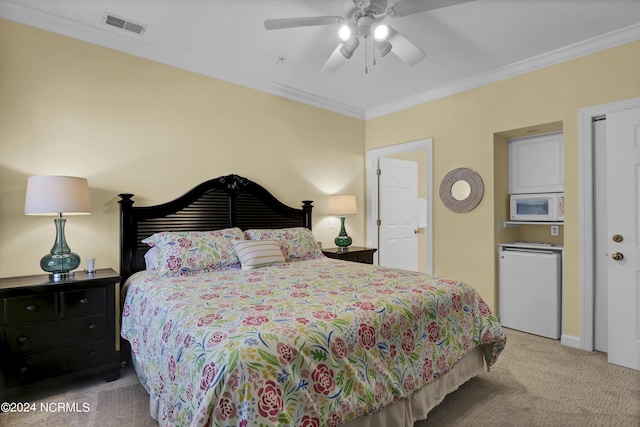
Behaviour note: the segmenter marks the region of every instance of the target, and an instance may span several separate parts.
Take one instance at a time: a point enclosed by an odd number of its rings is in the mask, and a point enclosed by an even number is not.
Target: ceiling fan
[[[397,18],[443,7],[469,2],[474,0],[404,0],[389,4],[388,0],[346,0],[346,5],[347,10],[344,17],[336,16],[326,16],[271,19],[265,20],[264,25],[267,30],[272,30],[311,26],[340,24],[338,32],[341,41],[323,66],[322,71],[335,71],[345,59],[350,59],[363,37],[366,41],[372,35],[377,49],[382,57],[392,52],[408,65],[413,66],[426,57],[426,53],[396,30],[383,22],[387,17]]]

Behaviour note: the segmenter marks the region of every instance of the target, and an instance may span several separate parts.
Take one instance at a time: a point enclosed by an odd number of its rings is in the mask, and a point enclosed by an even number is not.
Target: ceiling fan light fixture
[[[374,39],[379,42],[381,42],[387,39],[389,35],[390,31],[388,26],[384,24],[380,24],[375,27],[373,35],[374,35]]]
[[[354,52],[359,45],[359,39],[355,37],[346,41],[340,49],[340,51],[345,58],[350,59],[352,56]]]
[[[346,24],[344,24],[339,27],[338,34],[339,38],[344,42],[346,42],[351,36],[351,32],[349,28]]]
[[[380,42],[376,42],[376,46],[378,50],[381,57],[383,57],[387,55],[392,49],[392,45],[387,41],[384,41]]]
[[[343,60],[351,58],[358,46],[360,37],[364,39],[365,47],[364,51],[365,67],[367,73],[367,52],[369,51],[367,41],[370,36],[374,37],[373,62],[375,66],[375,52],[376,48],[382,57],[391,52],[406,64],[412,66],[424,59],[427,55],[422,49],[402,34],[382,22],[387,22],[385,18],[396,18],[420,13],[457,4],[470,2],[475,0],[345,0],[345,16],[321,16],[268,19],[264,21],[265,30],[270,30],[325,25],[339,26],[337,31],[340,41],[322,68],[322,71],[335,71]]]
[[[341,54],[347,59],[349,59],[352,57],[353,53],[353,52],[346,49],[345,48],[343,45],[340,49]]]

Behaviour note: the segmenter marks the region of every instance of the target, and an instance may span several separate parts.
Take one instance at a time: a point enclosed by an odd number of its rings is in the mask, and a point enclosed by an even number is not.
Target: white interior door
[[[640,370],[640,107],[618,112],[607,114],[607,197],[608,201],[607,226],[609,238],[608,249],[609,263],[607,280],[608,284],[608,358],[609,362],[630,368]]]
[[[381,157],[379,161],[379,246],[378,255],[379,265],[418,271],[418,237],[417,233],[418,209],[417,203],[418,199],[418,164],[415,162]]]

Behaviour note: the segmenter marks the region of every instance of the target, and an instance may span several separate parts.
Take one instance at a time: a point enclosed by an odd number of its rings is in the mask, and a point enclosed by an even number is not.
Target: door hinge
[[[381,220],[379,219],[377,219],[377,226],[381,226]]]
[[[381,170],[379,167],[376,171],[377,175],[380,176],[381,174]]]

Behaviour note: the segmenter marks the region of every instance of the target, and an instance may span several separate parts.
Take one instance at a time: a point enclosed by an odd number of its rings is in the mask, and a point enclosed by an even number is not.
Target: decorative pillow
[[[244,240],[244,234],[238,227],[213,231],[176,232],[163,232],[157,233],[141,241],[151,246],[158,248],[158,254],[156,268],[159,274],[187,274],[202,271],[216,271],[240,268],[240,263],[233,247],[233,241]]]
[[[281,250],[284,257],[287,262],[321,258],[323,254],[318,244],[310,230],[304,227],[293,227],[295,228],[273,229],[251,229],[245,231],[245,236],[251,240],[279,240]]]
[[[280,245],[278,240],[243,240],[233,242],[236,253],[241,263],[242,270],[247,270],[274,265],[285,264],[285,260],[281,250]]]

